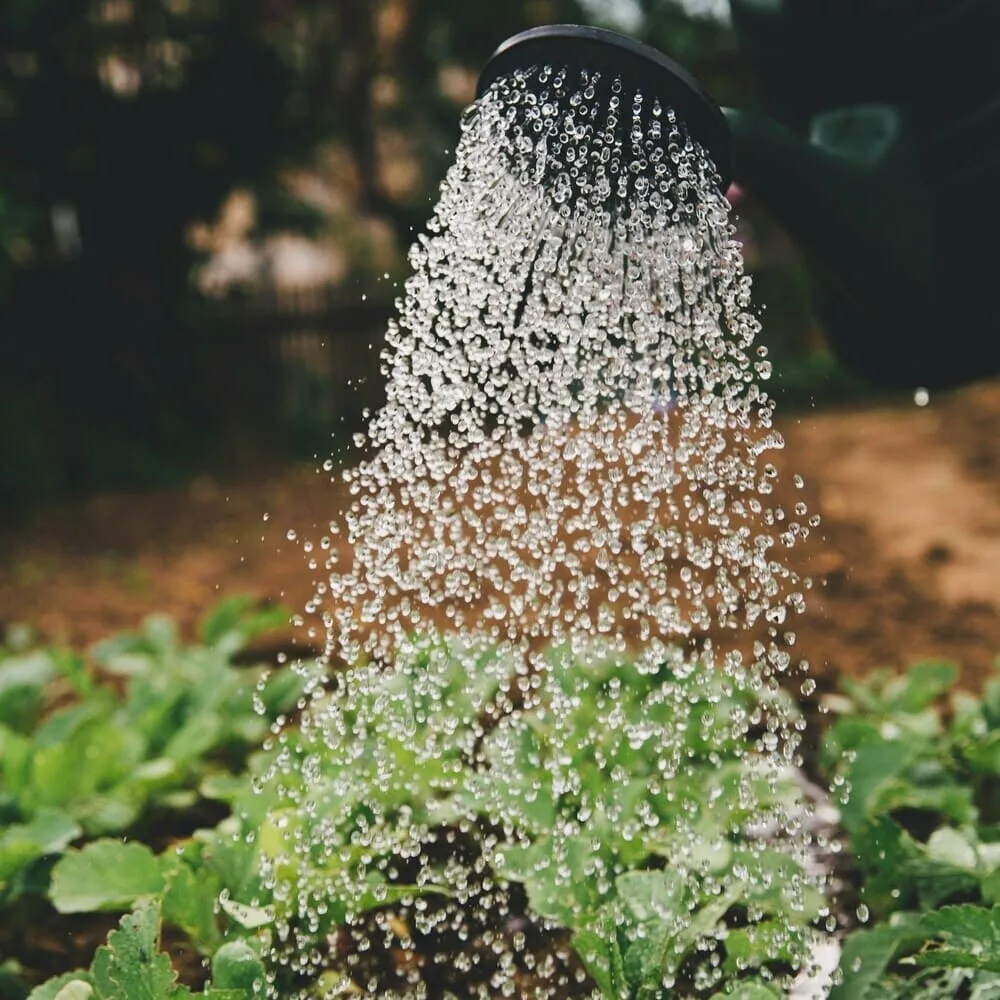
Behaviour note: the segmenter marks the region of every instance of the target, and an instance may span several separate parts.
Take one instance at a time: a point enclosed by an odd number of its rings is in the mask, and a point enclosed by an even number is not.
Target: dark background
[[[513,32],[545,22],[589,22],[621,27],[659,47],[691,68],[721,104],[753,105],[753,82],[727,24],[664,0],[580,4],[574,0],[517,0],[474,4],[464,0],[7,0],[0,8],[0,509],[16,512],[100,491],[175,486],[197,474],[242,475],[310,455],[336,453],[379,399],[378,350],[382,330],[405,272],[405,248],[428,215],[455,141],[461,108],[472,98],[476,74],[495,46]],[[744,205],[748,263],[757,273],[758,300],[768,302],[767,337],[790,392],[831,371],[808,310],[804,272],[791,245],[753,205]]]

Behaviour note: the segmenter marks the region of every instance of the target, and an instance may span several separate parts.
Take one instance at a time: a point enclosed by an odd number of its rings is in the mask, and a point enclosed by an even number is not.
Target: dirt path
[[[970,680],[992,669],[1000,640],[1000,382],[933,399],[927,408],[906,405],[786,416],[779,424],[788,442],[779,462],[786,490],[794,472],[805,476],[808,505],[824,515],[815,537],[793,555],[794,567],[816,579],[809,609],[797,624],[798,650],[822,672],[861,672],[881,664],[902,664],[930,655],[961,661]],[[21,526],[0,532],[0,623],[29,622],[43,635],[81,646],[113,630],[134,627],[144,615],[157,609],[175,614],[190,635],[197,618],[219,595],[246,592],[300,609],[313,592],[313,573],[298,543],[287,541],[288,530],[316,538],[343,503],[343,491],[319,470],[304,467],[254,483],[223,485],[201,479],[182,492],[99,497],[86,503],[43,513]]]
[[[920,657],[937,656],[960,661],[970,677],[989,671],[1000,650],[1000,405],[1000,385],[988,383],[933,401],[929,407],[904,406],[827,413],[795,420],[786,428],[785,469],[800,470],[807,478],[824,521],[816,543],[804,554],[819,584],[800,631],[803,652],[828,669],[855,673],[880,664],[904,664]]]

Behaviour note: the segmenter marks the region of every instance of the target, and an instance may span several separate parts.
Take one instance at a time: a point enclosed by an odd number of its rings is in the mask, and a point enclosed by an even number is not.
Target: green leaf
[[[978,858],[974,842],[974,833],[971,837],[952,827],[940,827],[932,833],[926,844],[927,855],[933,860],[942,862],[958,868],[972,871],[978,867]]]
[[[855,750],[855,757],[848,770],[848,778],[850,782],[850,796],[842,811],[842,821],[849,832],[857,830],[871,813],[871,807],[881,789],[896,776],[902,772],[915,757],[918,751],[910,742],[880,740],[862,745]]]
[[[1000,729],[1000,679],[992,679],[984,687],[982,699],[982,708],[985,719],[991,730]],[[996,669],[1000,670],[1000,656],[995,662]]]
[[[25,983],[22,974],[24,970],[20,962],[13,958],[6,958],[0,957],[0,997],[4,1000],[27,1000],[29,988]]]
[[[79,801],[69,803],[67,807],[75,818],[79,820],[90,837],[98,837],[116,834],[132,825],[141,813],[144,803],[144,798],[134,786],[126,785],[114,789],[112,793],[107,795],[95,795]]]
[[[974,973],[970,981],[969,1000],[996,1000],[1000,995],[1000,973],[989,971],[979,971]],[[949,995],[957,996],[959,990],[955,990]]]
[[[664,961],[667,957],[665,952],[671,936],[667,933],[663,933],[661,927],[655,926],[656,936],[634,937],[624,950],[623,959],[623,966],[626,983],[641,996],[645,995],[642,989],[654,990],[662,981],[665,972]],[[676,957],[671,965],[676,964]]]
[[[976,890],[979,885],[979,875],[966,869],[918,855],[907,863],[901,873],[904,878],[911,880],[917,891],[920,904],[923,908],[932,909],[953,898]]]
[[[686,956],[702,937],[711,935],[722,917],[739,895],[740,889],[731,885],[727,893],[705,900],[696,900],[688,879],[676,870],[668,869],[661,871],[629,871],[616,878],[616,887],[626,913],[638,927],[624,951],[624,968],[627,981],[632,986],[656,995],[660,988],[665,974],[673,974]]]
[[[0,725],[0,787],[15,799],[19,799],[30,784],[30,780],[34,750],[31,740],[15,732],[6,726]]]
[[[238,824],[231,818],[215,829],[196,832],[192,841],[186,846],[185,857],[196,871],[203,870],[217,878],[229,891],[234,900],[244,901],[259,896],[261,892],[261,883],[258,848],[256,843],[249,843],[241,833],[234,834],[234,829],[238,829]]]
[[[207,646],[214,646],[229,632],[236,628],[243,617],[253,607],[254,599],[248,595],[233,595],[219,601],[202,619],[198,628],[199,640]]]
[[[754,923],[743,928],[729,929],[724,936],[725,961],[724,968],[729,975],[734,976],[770,963],[779,962],[792,968],[801,963],[805,942],[804,931],[800,934],[790,927],[787,919],[777,918]]]
[[[29,995],[27,1000],[88,1000],[93,994],[93,979],[89,972],[78,970],[51,979],[37,987]],[[85,987],[90,993],[84,993],[80,988],[76,989],[76,997],[72,991],[76,987]]]
[[[52,810],[42,810],[29,823],[13,825],[0,830],[0,888],[23,866],[46,855],[60,853],[83,832],[80,826],[64,813]]]
[[[84,657],[74,651],[66,650],[57,650],[52,652],[53,663],[59,673],[82,699],[89,699],[95,694],[96,684]]]
[[[274,922],[275,914],[273,907],[254,906],[234,901],[224,895],[219,901],[220,907],[228,916],[242,927],[251,930],[266,926]]]
[[[606,1000],[619,1000],[626,985],[623,962],[615,922],[609,919],[605,921],[602,931],[582,930],[573,935],[572,944],[591,977],[598,986]]]
[[[996,904],[1000,903],[1000,869],[992,872],[983,879],[981,885],[981,891],[985,902],[992,904]]]
[[[161,656],[165,656],[177,650],[177,626],[172,618],[163,614],[154,614],[149,616],[144,620],[143,633],[153,650]]]
[[[212,959],[211,965],[213,985],[223,989],[243,990],[247,996],[255,996],[261,993],[265,976],[264,965],[256,951],[245,940],[232,940],[221,946]]]
[[[50,655],[40,651],[0,661],[0,723],[22,733],[29,731],[34,725],[43,702],[45,686],[56,674]]]
[[[951,1000],[961,997],[971,1000],[967,987],[975,973],[964,969],[943,969],[917,970],[907,968],[904,976],[888,971],[882,980],[870,987],[865,1000]],[[977,1000],[996,1000],[995,996],[980,996]]]
[[[163,756],[170,758],[182,766],[202,756],[218,743],[224,727],[223,721],[217,714],[209,712],[201,712],[190,717],[173,735],[167,742],[162,751]]]
[[[93,661],[105,671],[123,677],[141,677],[153,672],[156,664],[154,651],[146,638],[138,634],[126,633],[113,636],[94,645],[90,652]]]
[[[985,736],[976,736],[961,744],[960,748],[961,756],[976,772],[990,776],[1000,776],[1000,732],[994,731]]]
[[[871,989],[879,983],[891,961],[899,954],[916,946],[923,940],[924,934],[914,928],[912,921],[902,921],[896,924],[882,924],[869,929],[856,930],[845,939],[840,965],[842,980],[830,993],[829,1000],[866,1000]]]
[[[138,905],[135,911],[123,917],[117,930],[110,933],[107,945],[99,948],[94,960],[93,973],[101,1000],[170,1000],[189,995],[188,991],[175,985],[176,975],[171,966],[168,956],[159,951],[160,917],[158,905],[152,903]]]
[[[73,738],[83,729],[108,720],[112,715],[116,702],[110,691],[100,689],[92,698],[56,712],[49,716],[35,732],[33,738],[36,748],[54,747],[64,743]]]
[[[915,905],[917,888],[910,864],[920,857],[921,846],[893,820],[884,816],[866,824],[853,835],[852,852],[865,876],[863,883],[863,898],[877,917]]]
[[[201,782],[198,788],[199,794],[206,799],[220,801],[231,805],[246,794],[249,784],[247,775],[236,776],[227,772],[218,772],[207,775]]]
[[[63,987],[55,996],[55,1000],[90,1000],[94,995],[94,990],[92,985],[84,980],[77,979]]]
[[[871,718],[854,715],[849,715],[834,723],[823,735],[819,757],[821,766],[828,771],[835,771],[840,765],[846,752],[854,750],[859,746],[872,742],[878,742],[882,740],[877,722]]]
[[[904,773],[885,782],[871,798],[867,807],[868,816],[886,815],[901,809],[907,809],[939,814],[943,820],[959,826],[969,825],[975,821],[976,811],[973,800],[974,790],[971,786],[958,785],[949,777],[944,774],[944,769],[936,762],[926,762],[925,766],[918,765],[908,768]]]
[[[915,964],[924,968],[954,968],[984,970],[1000,973],[1000,958],[991,958],[983,955],[980,950],[966,951],[956,948],[946,946],[938,948],[932,948],[911,957],[911,961]]]
[[[146,746],[146,754],[156,756],[162,755],[164,745],[176,732],[191,711],[192,696],[189,682],[175,673],[158,670],[153,676],[134,679],[130,684],[127,700],[117,719],[136,732],[141,734]]]
[[[218,880],[203,871],[197,874],[187,865],[177,859],[166,873],[162,902],[162,915],[164,920],[182,929],[202,953],[208,953],[220,943],[221,937],[216,916],[219,893],[222,887]]]
[[[107,839],[93,842],[81,850],[68,853],[53,868],[50,899],[60,913],[70,913],[120,910],[130,906],[141,897],[160,894],[164,888],[163,864],[146,845]]]
[[[391,883],[386,882],[383,876],[376,873],[370,873],[365,881],[364,888],[350,899],[351,910],[362,912],[427,895],[451,896],[452,892],[442,884],[427,882],[419,884]]]
[[[260,607],[254,598],[244,595],[225,598],[203,619],[199,629],[200,640],[207,646],[219,649],[229,655],[239,651],[251,640],[257,636],[288,625],[290,615],[288,610],[281,606]]]
[[[597,888],[598,879],[593,876],[585,878],[568,876],[555,861],[555,850],[550,840],[545,838],[528,847],[513,846],[504,848],[502,862],[498,858],[497,872],[510,880],[523,882],[528,894],[529,904],[535,914],[560,922],[571,930],[579,928],[582,921],[597,911],[605,897]],[[595,849],[587,838],[570,836],[559,850],[560,857],[564,859],[565,869],[572,873],[593,872],[602,862],[595,857]]]
[[[260,691],[260,697],[264,705],[266,714],[272,717],[276,714],[292,707],[302,695],[304,688],[304,680],[295,670],[285,667],[269,674]]]
[[[92,835],[110,831],[106,819],[100,818],[100,811],[86,806],[86,799],[107,793],[129,780],[133,770],[141,761],[144,748],[140,734],[112,722],[92,718],[73,728],[64,739],[56,742],[42,741],[36,736],[29,786],[23,795],[26,807],[37,808],[43,806],[64,808],[75,816]],[[123,819],[115,822],[131,822],[142,802],[134,801],[131,794],[122,795],[116,790],[112,796],[121,806],[132,805],[132,810],[121,809]],[[87,815],[96,817],[92,824]]]
[[[687,921],[689,914],[688,898],[689,892],[686,878],[676,870],[668,869],[663,871],[633,871],[624,873],[617,878],[616,885],[619,896],[633,920],[640,923],[669,920]]]
[[[9,657],[0,661],[0,699],[6,698],[11,690],[26,686],[42,688],[52,680],[56,673],[51,655],[44,651],[36,651],[13,657]]]
[[[972,905],[951,906],[923,915],[920,926],[932,935],[944,940],[938,947],[924,950],[912,960],[923,967],[958,967],[1000,972],[1000,905],[989,909]]]
[[[958,676],[958,669],[955,664],[941,661],[925,661],[910,667],[907,672],[905,685],[898,698],[897,705],[903,711],[916,714],[929,706],[952,688]]]

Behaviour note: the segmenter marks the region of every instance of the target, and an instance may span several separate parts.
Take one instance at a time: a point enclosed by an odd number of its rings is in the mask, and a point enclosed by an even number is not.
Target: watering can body
[[[764,114],[726,109],[733,140],[733,168],[737,182],[759,200],[805,250],[814,273],[817,305],[833,347],[849,367],[881,386],[942,388],[1000,373],[1000,129],[1000,1],[979,0],[732,0],[733,20],[741,46],[758,72]]]

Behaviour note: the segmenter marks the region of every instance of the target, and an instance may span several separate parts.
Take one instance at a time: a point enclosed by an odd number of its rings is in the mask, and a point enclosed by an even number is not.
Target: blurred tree
[[[34,493],[33,475],[54,486],[87,487],[132,471],[148,455],[176,456],[192,428],[210,416],[209,399],[192,379],[198,348],[185,314],[191,258],[184,237],[191,220],[211,214],[234,183],[258,181],[309,141],[306,119],[285,113],[294,74],[266,35],[270,12],[262,3],[141,0],[19,0],[0,9],[0,189],[12,203],[30,209],[13,243],[14,284],[3,305],[3,413],[17,422],[4,430],[4,441],[19,443],[23,468],[4,463],[9,490]]]
[[[240,185],[260,194],[259,225],[286,225],[292,215],[278,179],[284,167],[308,164],[323,141],[334,141],[353,165],[358,212],[388,221],[402,250],[428,214],[433,192],[452,156],[460,107],[471,98],[477,71],[501,39],[534,24],[607,18],[618,5],[606,0],[509,0],[502,4],[471,4],[466,0],[8,0],[0,6],[0,331],[0,501],[49,489],[86,489],[154,474],[188,458],[221,419],[214,387],[227,373],[209,368],[191,278],[195,258],[187,237],[193,222],[214,218],[227,194]],[[641,0],[639,33],[684,60],[698,53],[729,59],[728,34],[716,21],[691,21],[671,0]]]
[[[202,371],[190,278],[193,256],[185,236],[193,221],[211,218],[234,185],[273,189],[281,166],[307,161],[321,139],[336,138],[350,151],[360,183],[359,210],[386,218],[404,241],[427,213],[427,199],[456,133],[456,93],[448,72],[474,69],[504,35],[539,21],[580,17],[575,0],[521,0],[483,7],[458,0],[10,0],[0,7],[0,372],[0,440],[4,445],[0,490],[31,495],[41,487],[88,488],[146,472],[147,456],[161,469],[204,436],[216,418],[210,380],[226,374]],[[393,156],[412,158],[417,182],[401,193],[386,186],[385,137],[396,138]]]

